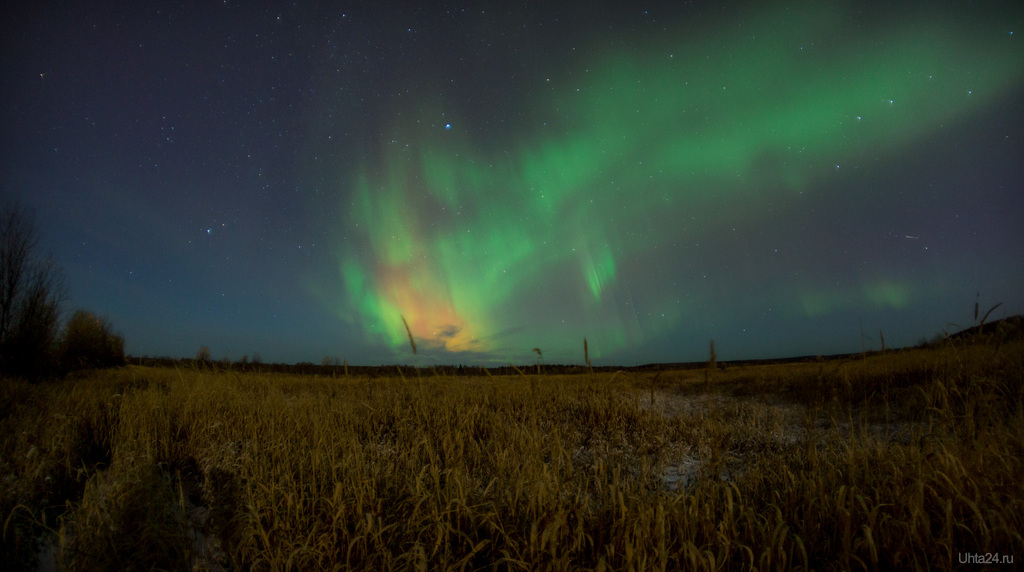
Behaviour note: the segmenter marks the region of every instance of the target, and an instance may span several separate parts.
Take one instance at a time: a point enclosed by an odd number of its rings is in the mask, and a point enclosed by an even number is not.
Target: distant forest
[[[294,364],[264,363],[245,360],[236,362],[201,358],[143,357],[127,356],[128,364],[155,367],[173,367],[204,369],[219,371],[259,372],[337,377],[347,375],[367,377],[412,376],[476,376],[537,375],[539,367],[535,364],[515,366],[511,365],[491,367],[456,365],[419,366],[401,365],[357,366],[334,362],[319,364],[304,362]],[[1024,336],[1024,316],[1018,315],[966,328],[921,344],[926,345],[940,344],[947,340],[958,340],[971,336],[992,336],[1004,341]],[[721,369],[737,366],[810,362],[875,355],[880,351],[857,352],[857,353],[750,360],[717,361],[715,367]],[[656,363],[633,366],[593,366],[594,373],[619,371],[636,372],[653,372],[673,370],[692,370],[708,368],[709,361]],[[538,372],[544,375],[581,374],[592,370],[586,366],[575,364],[541,364]]]

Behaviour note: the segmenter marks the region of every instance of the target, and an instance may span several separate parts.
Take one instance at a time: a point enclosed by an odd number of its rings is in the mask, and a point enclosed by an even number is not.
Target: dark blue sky
[[[241,3],[101,3],[89,6],[42,2],[6,9],[2,42],[2,196],[35,210],[44,244],[70,279],[70,305],[106,316],[123,335],[130,354],[191,356],[205,344],[216,358],[260,354],[265,361],[314,361],[334,355],[354,364],[532,362],[540,346],[546,362],[581,362],[580,341],[586,335],[598,363],[629,364],[703,359],[713,337],[721,360],[860,351],[862,326],[875,345],[881,329],[890,345],[905,345],[972,320],[973,305],[1003,303],[993,318],[1024,312],[1024,30],[1024,9],[1016,2],[864,8],[859,2],[822,8],[803,3],[767,5],[504,3],[427,7],[415,2],[313,8],[284,3],[254,10]],[[410,355],[402,317],[408,320],[422,352]]]

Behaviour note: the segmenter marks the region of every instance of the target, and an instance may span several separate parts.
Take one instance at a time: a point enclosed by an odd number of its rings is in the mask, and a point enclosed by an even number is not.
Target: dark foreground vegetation
[[[0,504],[5,564],[33,568],[43,562],[71,569],[387,570],[391,569],[612,570],[953,569],[984,557],[1024,559],[1024,383],[1024,341],[979,333],[923,348],[840,359],[697,370],[604,372],[593,374],[456,377],[423,373],[403,377],[321,376],[134,365],[34,384],[9,378],[0,379]]]
[[[83,310],[76,311],[61,328],[62,305],[67,296],[68,287],[63,275],[52,259],[41,253],[34,217],[18,205],[0,205],[0,376],[39,380],[61,375],[79,369],[124,365],[124,341],[105,320]]]

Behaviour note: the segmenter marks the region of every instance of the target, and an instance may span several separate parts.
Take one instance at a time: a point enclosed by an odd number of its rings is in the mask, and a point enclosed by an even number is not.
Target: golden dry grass
[[[66,569],[124,569],[387,570],[391,569],[618,570],[951,569],[963,554],[998,553],[1024,559],[1024,465],[1024,344],[954,345],[839,361],[725,368],[705,382],[705,371],[507,377],[339,378],[128,367],[40,385],[0,381],[0,515],[4,520],[3,552],[29,568],[47,551]]]

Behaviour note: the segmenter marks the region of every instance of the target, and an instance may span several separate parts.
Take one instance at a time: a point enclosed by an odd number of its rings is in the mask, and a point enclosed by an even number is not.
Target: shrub
[[[125,364],[124,347],[124,340],[122,336],[113,333],[110,325],[104,320],[86,311],[79,310],[71,318],[66,325],[61,347],[61,361],[66,370],[89,368],[115,367]]]

